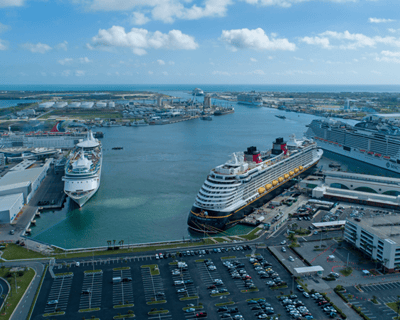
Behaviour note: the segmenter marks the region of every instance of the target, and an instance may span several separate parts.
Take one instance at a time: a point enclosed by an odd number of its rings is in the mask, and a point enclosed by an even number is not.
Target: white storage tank
[[[115,102],[111,101],[109,102],[108,103],[108,107],[111,108],[115,108]]]
[[[69,104],[66,102],[58,102],[54,104],[54,108],[56,108],[60,109],[65,107]]]
[[[56,102],[44,102],[39,104],[39,109],[47,109],[52,107],[55,103]]]
[[[82,102],[81,104],[81,108],[88,109],[92,108],[94,105],[94,103],[92,102]]]
[[[96,105],[97,108],[106,108],[107,107],[107,103],[105,102],[97,102]]]
[[[69,104],[68,107],[69,108],[80,108],[81,106],[81,102],[73,102]]]

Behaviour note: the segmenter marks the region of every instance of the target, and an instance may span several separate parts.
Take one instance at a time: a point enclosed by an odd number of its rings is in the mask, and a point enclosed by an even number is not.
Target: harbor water
[[[281,136],[287,139],[293,134],[300,138],[308,128],[304,127],[316,117],[308,114],[290,113],[268,108],[244,106],[233,104],[236,113],[218,117],[213,117],[213,121],[190,120],[169,125],[134,127],[124,127],[98,128],[105,133],[102,141],[104,155],[100,189],[81,210],[68,201],[63,210],[44,212],[32,231],[32,238],[44,242],[68,248],[106,246],[108,240],[122,241],[126,244],[186,239],[191,236],[187,228],[187,217],[196,195],[210,170],[228,160],[231,153],[245,150],[250,146],[256,146],[261,150],[269,149],[274,139]],[[373,167],[332,154],[327,154],[319,164],[327,169],[330,162],[334,161],[342,164],[342,169],[351,171],[386,175],[384,170],[376,171]],[[228,231],[233,234],[240,234],[249,229],[244,226],[236,226]],[[285,120],[274,117],[279,114],[287,116]],[[188,98],[189,94],[180,92],[182,98]],[[113,147],[123,147],[123,150],[112,150]]]

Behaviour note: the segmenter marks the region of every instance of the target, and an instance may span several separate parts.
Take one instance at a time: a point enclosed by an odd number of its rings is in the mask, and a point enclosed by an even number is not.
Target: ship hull
[[[242,101],[238,101],[239,104],[247,105],[256,106],[262,106],[263,104],[263,102],[250,102]]]
[[[74,196],[70,194],[67,191],[66,193],[80,208],[84,206],[83,205],[98,191],[99,185],[95,190],[91,191],[80,197]]]
[[[373,155],[370,155],[366,152],[360,152],[359,150],[352,148],[348,148],[351,150],[344,150],[342,146],[337,145],[339,144],[330,143],[319,140],[315,140],[320,148],[349,158],[369,164],[380,168],[395,172],[400,174],[400,164],[394,163],[381,157],[377,157]]]
[[[239,221],[252,212],[280,194],[285,190],[298,183],[292,179],[284,182],[255,200],[243,207],[230,212],[220,212],[209,210],[207,210],[209,217],[205,217],[201,212],[205,210],[194,206],[193,205],[189,215],[187,223],[190,231],[201,233],[215,234],[225,230],[236,225]],[[318,161],[297,175],[301,177],[308,176],[314,169]]]

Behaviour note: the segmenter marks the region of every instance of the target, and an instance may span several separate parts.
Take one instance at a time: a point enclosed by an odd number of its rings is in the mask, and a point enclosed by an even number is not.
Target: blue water
[[[148,84],[130,85],[123,84],[117,85],[49,85],[1,85],[0,90],[14,90],[37,91],[82,91],[86,90],[91,91],[127,91],[131,90],[144,91],[192,91],[196,86],[207,92],[213,92],[234,91],[238,92],[249,91],[264,92],[268,91],[279,92],[400,92],[400,85],[246,85],[237,85],[205,84],[199,84],[195,85],[187,84],[155,85]]]
[[[19,104],[24,103],[34,103],[39,101],[41,100],[0,100],[0,109],[17,106]]]

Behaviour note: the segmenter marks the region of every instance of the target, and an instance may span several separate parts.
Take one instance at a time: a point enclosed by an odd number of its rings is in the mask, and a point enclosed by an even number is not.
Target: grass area
[[[133,318],[136,316],[132,313],[133,314],[120,315],[114,316],[113,319],[120,319]]]
[[[397,302],[389,302],[391,303],[387,303],[385,304],[395,312],[397,313],[399,311],[398,308],[399,308],[397,304]]]
[[[190,297],[185,297],[178,299],[181,301],[195,300],[199,298],[198,296],[188,296]]]
[[[214,240],[220,243],[228,242],[226,241],[228,240],[218,237],[213,238]]]
[[[204,308],[201,304],[200,306],[186,307],[182,308],[183,312],[184,311],[188,309],[193,308],[197,310],[199,309],[203,309]]]
[[[194,261],[197,263],[201,263],[205,261],[205,259],[198,259]]]
[[[87,312],[93,312],[98,311],[101,309],[98,307],[96,308],[90,308],[84,309],[80,309],[78,312],[82,313]]]
[[[257,288],[253,288],[255,289],[249,289],[241,290],[241,293],[248,293],[257,292],[260,290]]]
[[[39,253],[29,250],[28,250],[24,247],[15,244],[9,243],[10,244],[5,244],[5,248],[1,250],[3,253],[1,257],[2,258],[7,260],[28,259],[42,258],[46,258],[47,257]]]
[[[39,119],[47,119],[54,116],[58,117],[65,116],[70,118],[91,119],[98,118],[105,119],[109,119],[111,118],[116,119],[120,119],[122,118],[121,113],[117,112],[107,112],[103,110],[91,110],[90,112],[82,110],[82,112],[81,112],[77,110],[53,110],[53,111],[47,114],[42,117],[39,117]]]
[[[240,235],[241,238],[249,240],[253,240],[259,237],[259,236],[255,234],[262,229],[257,227],[252,230],[252,231],[245,235]]]
[[[73,272],[67,272],[63,273],[57,273],[55,274],[56,278],[58,276],[62,277],[60,276],[68,276],[73,275]]]
[[[50,313],[43,314],[43,317],[47,317],[54,316],[64,315],[65,313],[63,310],[62,312],[58,312]]]
[[[225,257],[221,257],[221,260],[234,259],[237,257],[235,256],[229,256]]]
[[[113,271],[130,270],[132,268],[129,267],[120,267],[116,268],[113,268]]]
[[[125,308],[129,307],[133,307],[135,305],[133,304],[122,304],[124,305],[119,305],[113,306],[114,309]]]
[[[12,293],[10,292],[6,301],[4,305],[3,311],[0,315],[0,320],[10,319],[9,318],[12,313],[21,299],[27,289],[35,274],[34,270],[30,269],[24,271],[21,277],[18,272],[16,274],[17,292],[16,294],[15,280],[14,275],[9,273],[10,268],[0,267],[0,276],[8,281],[10,285]]]
[[[230,295],[230,293],[228,292],[223,292],[221,293],[211,294],[211,297],[215,297],[222,296]]]
[[[99,273],[103,271],[100,269],[96,269],[94,270],[85,270],[84,273],[86,274],[95,273]]]
[[[34,298],[28,314],[27,319],[30,319],[37,300],[39,294],[45,277],[48,267],[48,265],[46,265],[44,269],[40,283],[35,294],[35,296]]]
[[[281,285],[283,286],[279,286],[269,287],[269,289],[273,290],[284,289],[289,287],[286,285]]]
[[[159,310],[155,311],[151,311],[147,313],[150,315],[163,314],[165,314],[169,313],[169,310]]]
[[[257,301],[262,299],[265,300],[265,298],[250,298],[252,299],[247,299],[246,302],[251,301],[252,300]]]
[[[153,264],[151,265],[142,265],[141,268],[150,268],[150,272],[152,276],[159,275],[160,275],[160,273],[159,268],[157,264]]]
[[[157,300],[159,301],[154,301],[148,302],[145,304],[149,305],[162,304],[163,304],[167,302],[166,300]]]
[[[233,305],[236,303],[233,301],[230,301],[226,302],[216,303],[215,306],[218,307],[229,305]]]
[[[347,277],[348,276],[352,273],[353,269],[351,267],[347,267],[347,268],[339,270],[339,273],[343,274],[342,275]]]
[[[173,266],[171,265],[176,265],[179,263],[175,261],[174,262],[170,262],[169,265]]]
[[[254,253],[256,254],[247,254],[246,257],[251,258],[249,257],[256,256],[260,256],[260,254],[258,253]]]

